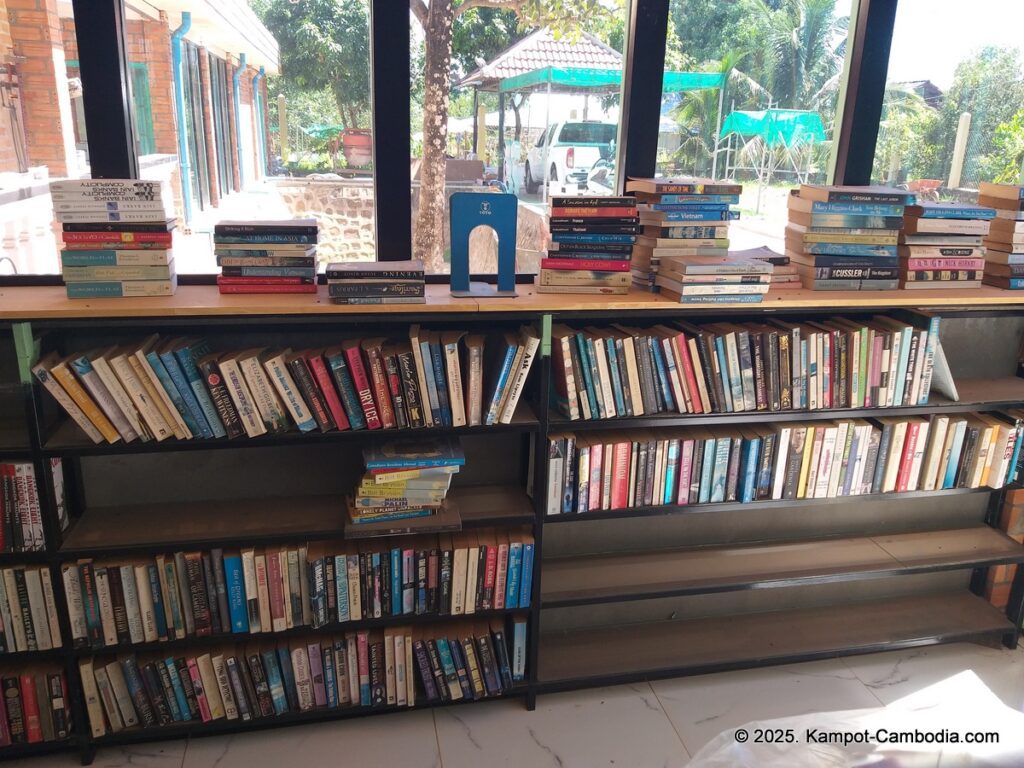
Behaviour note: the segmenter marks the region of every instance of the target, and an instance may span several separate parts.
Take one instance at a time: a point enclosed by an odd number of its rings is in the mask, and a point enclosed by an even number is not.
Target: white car
[[[548,127],[529,151],[524,171],[524,184],[529,193],[536,192],[540,185],[549,181],[554,182],[586,184],[587,171],[602,159],[609,159],[613,156],[617,130],[617,124],[594,121],[570,121],[556,123]]]

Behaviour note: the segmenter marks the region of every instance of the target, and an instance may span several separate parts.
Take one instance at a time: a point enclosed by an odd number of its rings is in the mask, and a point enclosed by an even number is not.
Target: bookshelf
[[[1024,304],[1009,291],[982,290],[840,294],[796,291],[759,306],[686,307],[643,292],[613,297],[538,295],[525,285],[516,299],[451,299],[445,286],[428,286],[428,304],[382,308],[333,306],[322,297],[219,295],[214,286],[182,286],[173,298],[68,302],[60,287],[0,289],[0,334],[11,356],[87,350],[153,334],[207,336],[216,350],[264,346],[324,346],[340,337],[404,334],[413,322],[430,328],[505,331],[529,324],[542,333],[541,352],[511,423],[477,427],[268,435],[254,438],[93,445],[39,386],[17,377],[2,393],[19,404],[16,417],[0,423],[0,457],[27,458],[48,478],[48,461],[60,458],[65,468],[71,523],[58,531],[52,493],[44,493],[47,551],[0,556],[0,564],[45,564],[55,578],[65,646],[53,651],[6,655],[0,666],[45,659],[64,666],[77,729],[71,740],[0,750],[0,760],[55,749],[77,749],[87,763],[102,746],[266,728],[399,711],[407,707],[319,709],[244,722],[183,723],[90,736],[77,665],[87,657],[108,660],[124,654],[203,652],[249,639],[225,633],[89,649],[73,648],[59,566],[85,557],[114,562],[178,551],[338,542],[345,536],[343,499],[359,470],[358,453],[367,440],[428,435],[461,437],[468,465],[451,490],[465,530],[503,528],[531,531],[537,546],[530,608],[482,611],[474,617],[498,622],[527,616],[527,677],[508,692],[532,707],[545,692],[970,639],[1017,641],[1024,586],[1019,572],[1008,614],[980,598],[987,569],[1024,562],[1024,546],[996,528],[1005,492],[978,487],[813,499],[647,506],[548,517],[547,436],[562,431],[617,434],[665,429],[992,411],[1024,405],[1024,380],[1014,376],[1016,350],[1005,336],[1024,329]],[[570,421],[549,407],[552,379],[548,330],[552,322],[598,327],[628,318],[633,326],[685,318],[704,320],[758,319],[768,313],[811,319],[848,312],[862,315],[926,306],[956,317],[950,358],[961,399],[955,403],[934,394],[927,405],[833,410],[686,414]],[[285,643],[364,629],[442,627],[455,618],[429,614],[371,618],[254,636],[259,641]],[[26,338],[37,339],[39,350],[25,350]],[[978,345],[957,343],[980,332]]]

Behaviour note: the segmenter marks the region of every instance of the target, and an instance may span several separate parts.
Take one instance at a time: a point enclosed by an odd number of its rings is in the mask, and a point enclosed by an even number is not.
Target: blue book
[[[844,470],[842,486],[838,495],[842,496],[846,496],[850,495],[851,486],[855,468],[857,452],[859,448],[859,436],[856,429],[851,429],[853,434],[850,443],[850,448],[848,454],[848,460]]]
[[[327,707],[331,709],[336,708],[339,704],[337,680],[334,662],[334,654],[332,646],[329,644],[322,649],[322,661]]]
[[[597,352],[593,338],[589,336],[584,336],[588,362],[590,369],[589,374],[594,387],[596,402],[604,409],[605,415],[614,416],[614,403],[611,402],[605,403],[603,397],[603,387],[602,389],[597,358]]]
[[[284,687],[281,673],[274,650],[265,650],[260,653],[272,700],[274,710],[276,715],[280,715],[289,711],[289,706]]]
[[[519,542],[511,542],[509,546],[507,569],[505,603],[505,609],[510,610],[518,607],[520,576],[520,572],[522,565],[523,544]]]
[[[399,548],[393,548],[390,553],[391,606],[390,611],[392,616],[397,616],[402,615],[402,550]]]
[[[325,352],[325,359],[339,392],[343,407],[349,420],[351,430],[357,430],[366,428],[365,415],[360,404],[344,352],[340,349]]]
[[[929,219],[954,219],[977,220],[990,220],[996,218],[996,212],[994,208],[971,205],[961,205],[953,203],[922,203],[912,209],[912,213],[920,218]]]
[[[615,339],[609,338],[603,340],[605,344],[607,357],[609,362],[609,373],[612,384],[612,389],[615,401],[616,413],[620,415],[626,415],[625,403],[623,393],[623,383],[621,380],[618,362],[618,356],[616,348]]]
[[[221,269],[224,275],[250,277],[294,277],[312,279],[316,277],[316,267],[257,266],[243,266],[239,267],[225,267]]]
[[[249,633],[247,597],[244,588],[244,578],[241,557],[237,555],[225,555],[223,561],[230,619],[233,633]]]
[[[215,438],[221,438],[226,436],[226,432],[206,387],[202,375],[198,369],[197,360],[208,352],[208,346],[204,340],[185,342],[173,352],[180,365],[182,371],[202,411],[206,421]]]
[[[727,355],[725,349],[725,341],[723,336],[719,334],[714,336],[715,351],[718,358],[720,375],[722,381],[724,398],[726,401],[728,412],[733,412],[737,410],[732,398],[733,385],[730,381]]]
[[[199,427],[188,408],[157,353],[153,348],[145,353],[146,358],[157,377],[160,385],[167,393],[175,409],[179,414],[193,436],[201,434]]]
[[[904,205],[898,204],[859,202],[834,202],[812,201],[812,214],[848,214],[866,216],[904,216]]]
[[[432,509],[410,509],[408,510],[402,510],[389,514],[376,516],[371,519],[350,519],[351,524],[358,525],[379,522],[392,522],[400,520],[429,516],[436,511]]]
[[[1019,289],[1024,288],[1024,278],[1008,278],[1008,282],[1007,289]]]
[[[280,243],[317,244],[318,236],[314,234],[262,233],[247,235],[225,235],[215,234],[213,240],[214,244],[233,244],[244,243],[248,244],[263,243]]]
[[[673,492],[677,484],[677,480],[678,464],[680,456],[680,441],[677,439],[669,439],[667,446],[667,460],[665,474],[665,486],[661,503],[664,504],[669,504],[673,502]]]
[[[434,378],[436,387],[442,426],[452,427],[452,414],[449,401],[444,355],[438,340],[432,339],[429,344]]]
[[[900,229],[903,225],[903,215],[889,216],[878,216],[847,214],[815,214],[811,213],[809,227],[816,228],[823,227],[857,229]]]
[[[171,682],[172,690],[183,720],[190,720],[190,711],[187,698],[173,657],[169,657],[163,662]]]
[[[953,440],[951,444],[950,458],[947,466],[947,470],[943,480],[942,489],[952,489],[955,485],[956,473],[959,462],[964,440],[966,433],[966,421],[959,421],[957,425]],[[881,445],[879,455],[881,456]]]
[[[147,565],[147,572],[150,584],[151,595],[153,604],[154,618],[158,638],[165,641],[168,637],[168,630],[164,605],[164,597],[161,589],[158,569],[155,563]]]
[[[347,559],[345,555],[339,555],[334,557],[334,568],[336,599],[336,620],[339,622],[345,622],[350,620],[350,613],[348,587],[347,564]]]
[[[121,281],[94,281],[72,282],[65,284],[67,298],[122,298],[128,296],[168,296],[173,295],[177,285],[176,277],[169,280]],[[144,283],[148,285],[145,293],[138,293],[138,286]]]
[[[740,295],[719,295],[701,296],[685,295],[680,298],[679,303],[686,304],[725,304],[740,303],[745,304],[760,303],[764,297],[760,294],[742,294]]]
[[[709,503],[724,502],[727,482],[729,457],[732,442],[730,438],[720,438],[715,441],[715,450],[713,460],[713,468],[709,498]]]
[[[518,604],[518,608],[523,609],[530,607],[532,596],[532,581],[534,554],[535,543],[531,541],[530,542],[524,542],[522,549],[522,559],[520,581]]]
[[[87,267],[120,266],[119,259],[122,255],[120,251],[115,249],[102,249],[87,251],[80,251],[64,249],[61,253],[61,265],[71,267]],[[163,256],[151,259],[146,258],[141,261],[132,258],[139,266],[162,266],[168,263]],[[165,252],[154,249],[152,252],[154,256]],[[158,263],[162,260],[163,264]]]
[[[657,376],[658,388],[661,394],[661,399],[669,410],[674,407],[674,397],[668,377],[668,370],[662,347],[658,340],[652,337],[648,337],[648,342],[652,351]]]
[[[521,620],[513,621],[513,648],[511,669],[513,681],[522,681],[525,677],[526,635],[526,622]]]
[[[126,687],[135,707],[140,725],[147,726],[156,724],[155,716],[143,683],[135,657],[131,657],[119,660],[125,680]]]
[[[895,381],[896,388],[894,402],[894,406],[899,406],[903,404],[902,400],[904,392],[907,371],[909,364],[909,360],[911,344],[911,339],[914,333],[914,329],[909,325],[904,327],[901,333],[901,341],[899,361]]]
[[[725,212],[729,210],[729,204],[725,203],[713,203],[693,202],[685,201],[687,202],[669,203],[664,202],[652,204],[651,209],[659,211],[669,212],[680,211],[703,212]]]
[[[726,222],[739,219],[740,217],[738,212],[725,210],[719,211],[704,211],[675,210],[663,212],[662,220],[672,222]]]
[[[1022,443],[1024,440],[1024,428],[1019,423],[1016,428],[1016,436],[1013,450],[1006,477],[1004,480],[1006,484],[1016,481],[1017,477],[1018,462],[1020,455]]]
[[[940,323],[941,319],[938,315],[932,315],[929,320],[925,345],[925,380],[922,380],[922,385],[917,404],[920,405],[926,405],[929,399],[931,380],[936,348],[939,338]]]
[[[739,195],[729,194],[696,194],[692,195],[680,194],[662,194],[658,197],[662,204],[668,204],[672,205],[696,203],[714,203],[739,204]]]
[[[716,440],[713,438],[707,438],[704,442],[698,498],[698,503],[703,504],[708,503],[711,493],[712,475],[715,463],[716,449]],[[726,439],[721,442],[728,442]]]
[[[420,345],[421,357],[423,361],[424,371],[424,377],[427,389],[426,398],[426,402],[430,407],[434,424],[438,426],[442,425],[437,385],[435,377],[432,375],[433,365],[433,361],[429,341],[421,341]],[[493,423],[492,421],[486,421],[487,425]]]
[[[207,421],[201,407],[189,382],[179,364],[177,359],[170,349],[159,353],[160,359],[163,363],[175,387],[192,416],[192,420],[197,425],[199,433],[203,438],[212,439],[214,434]]]
[[[744,439],[742,447],[743,453],[740,474],[742,484],[739,496],[740,501],[746,503],[755,500],[756,482],[758,471],[758,460],[761,440],[760,436],[750,439]]]
[[[599,418],[595,388],[595,384],[591,375],[591,363],[587,345],[587,339],[580,331],[575,334],[581,372],[583,377],[588,400],[593,420]]]
[[[438,637],[435,642],[442,668],[450,689],[453,685],[458,688],[458,675],[451,649],[446,637]]]
[[[299,710],[298,701],[298,697],[291,657],[290,650],[287,646],[281,646],[276,649],[277,657],[280,669],[282,683],[289,708],[293,711]]]
[[[894,260],[893,267],[898,254],[896,245],[817,242],[805,244],[803,249],[805,253],[813,255],[824,255],[862,257],[868,258],[875,257],[887,257]],[[819,259],[815,259],[815,266],[825,266]],[[881,267],[885,264],[876,264]]]
[[[872,481],[871,493],[880,493],[885,472],[892,434],[892,425],[887,423],[883,423],[879,440],[877,455]],[[955,472],[955,466],[957,462],[953,461],[952,454],[950,463]]]
[[[623,234],[585,234],[553,233],[551,237],[554,242],[604,243],[632,244],[636,242],[636,236]]]

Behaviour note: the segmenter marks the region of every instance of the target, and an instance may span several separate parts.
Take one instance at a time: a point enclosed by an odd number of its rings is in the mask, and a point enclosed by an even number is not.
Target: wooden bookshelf
[[[726,669],[897,649],[909,646],[999,636],[1014,630],[1004,615],[980,598],[965,591],[837,605],[826,609],[814,608],[640,624],[542,634],[540,640],[538,685],[544,691],[715,671]]]
[[[1024,548],[1003,533],[984,525],[963,529],[909,533],[876,538],[860,537],[679,550],[666,550],[608,555],[591,555],[552,559],[545,562],[542,590],[542,607],[551,608],[606,602],[751,589],[828,581],[843,581],[1024,562]]]

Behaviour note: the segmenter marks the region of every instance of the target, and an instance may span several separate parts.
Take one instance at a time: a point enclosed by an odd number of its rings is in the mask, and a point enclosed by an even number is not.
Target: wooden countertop
[[[973,289],[825,292],[802,289],[769,294],[761,304],[682,305],[657,295],[639,291],[619,296],[560,294],[537,294],[533,285],[518,285],[518,297],[487,299],[450,297],[447,285],[428,285],[426,304],[352,306],[331,304],[322,285],[317,295],[221,295],[215,286],[180,286],[174,296],[118,299],[67,299],[63,286],[0,288],[0,321],[118,318],[239,316],[414,315],[457,313],[549,313],[637,311],[694,311],[703,313],[777,311],[797,309],[878,310],[890,308],[1024,308],[1024,291],[1010,291],[989,286]]]

